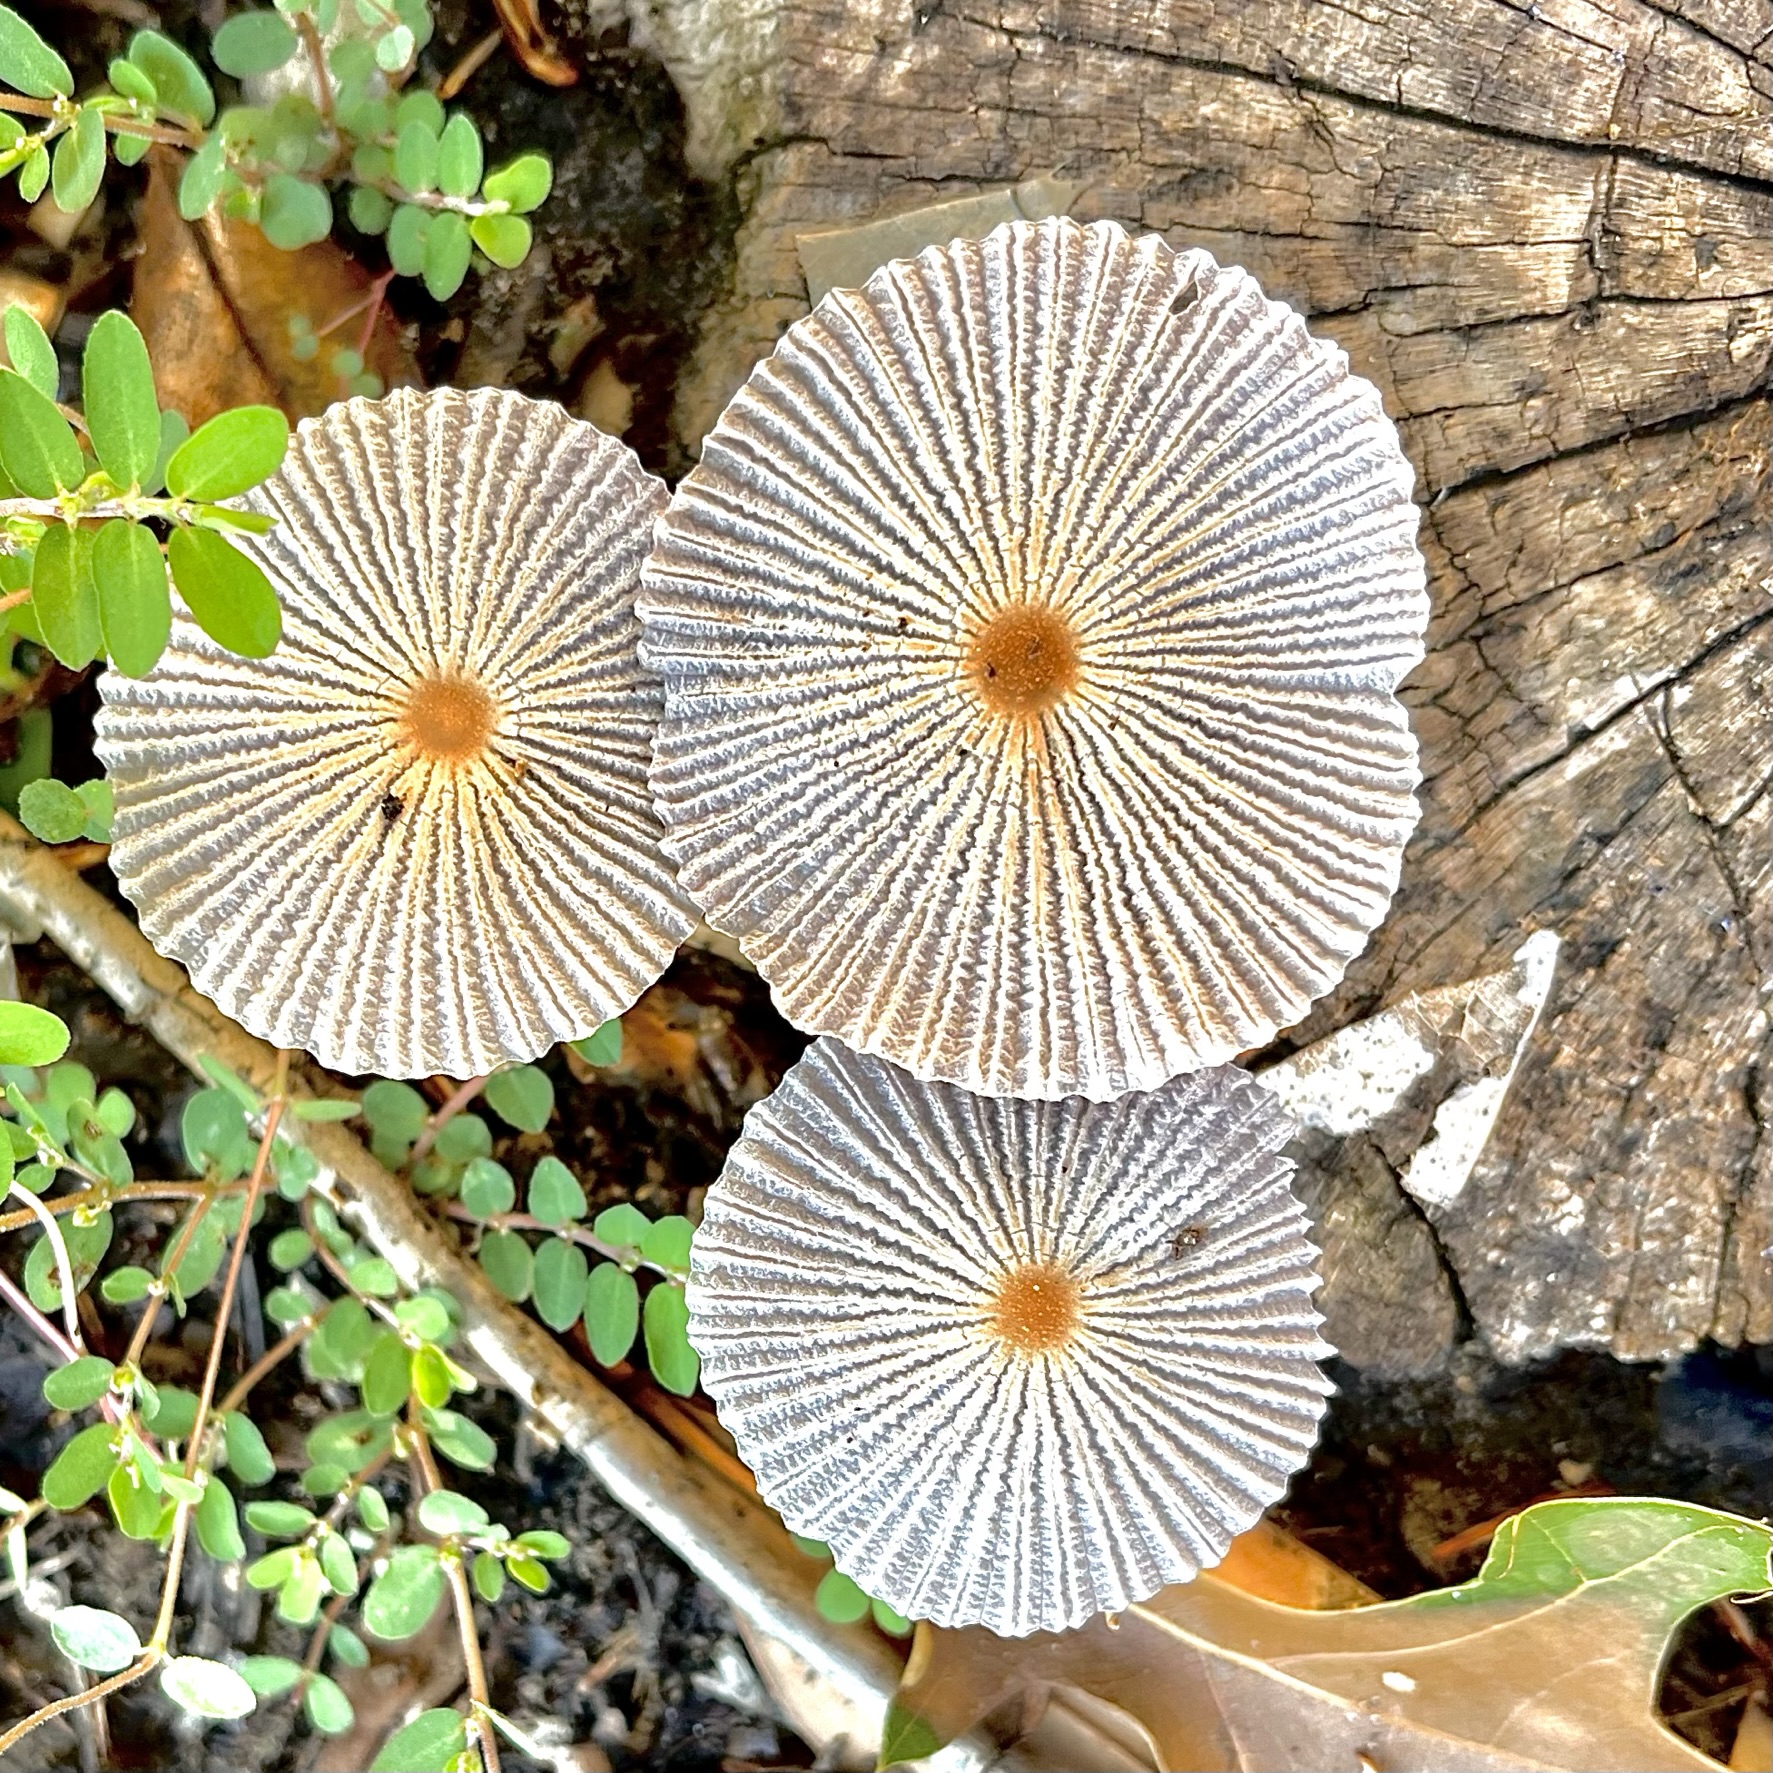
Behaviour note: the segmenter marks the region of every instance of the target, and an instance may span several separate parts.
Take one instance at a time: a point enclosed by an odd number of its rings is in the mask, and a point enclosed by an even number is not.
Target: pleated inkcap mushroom
[[[910,1074],[823,1038],[747,1118],[693,1244],[687,1304],[704,1383],[765,1497],[795,1531],[827,1542],[840,1569],[900,1613],[944,1625],[981,1624],[1004,1636],[1070,1628],[1214,1565],[1307,1459],[1329,1388],[1321,1372],[1313,1247],[1280,1150],[1292,1126],[1270,1095],[1235,1068],[1213,1068],[1107,1104],[987,1098]]]
[[[183,617],[160,664],[142,680],[105,675],[97,744],[116,793],[112,863],[150,941],[188,967],[196,986],[254,1033],[349,1072],[470,1077],[584,1034],[624,1009],[661,973],[695,920],[664,853],[645,778],[661,687],[639,661],[633,591],[664,491],[625,447],[552,406],[500,391],[442,391],[347,402],[300,426],[281,470],[246,502],[277,520],[267,536],[245,542],[281,598],[284,639],[263,661],[225,654]]]
[[[714,926],[738,938],[795,1024],[934,1078],[999,1095],[1110,1098],[1259,1046],[1336,982],[1385,912],[1415,816],[1416,750],[1395,686],[1419,657],[1427,610],[1410,470],[1375,390],[1246,273],[1118,228],[1059,219],[1008,226],[882,267],[860,291],[835,291],[786,335],[726,410],[664,519],[642,579],[643,654],[667,683],[652,782],[684,884]]]

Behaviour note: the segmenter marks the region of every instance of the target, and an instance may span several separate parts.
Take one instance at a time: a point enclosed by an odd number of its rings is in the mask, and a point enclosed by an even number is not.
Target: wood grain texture
[[[1085,183],[1073,215],[1114,218],[1245,267],[1348,349],[1354,369],[1379,385],[1418,472],[1435,612],[1429,658],[1405,687],[1424,748],[1423,814],[1392,915],[1339,992],[1297,1034],[1312,1037],[1399,995],[1496,968],[1537,927],[1565,937],[1565,957],[1544,1022],[1477,1178],[1433,1227],[1479,1327],[1512,1359],[1576,1342],[1648,1359],[1718,1338],[1773,1338],[1764,1256],[1769,1237],[1766,966],[1769,292],[1773,290],[1768,21],[1759,0],[1272,0],[630,0],[635,34],[663,54],[685,93],[692,151],[705,169],[732,168],[744,209],[734,282],[680,391],[679,428],[692,443],[806,302],[796,236],[1047,173]]]

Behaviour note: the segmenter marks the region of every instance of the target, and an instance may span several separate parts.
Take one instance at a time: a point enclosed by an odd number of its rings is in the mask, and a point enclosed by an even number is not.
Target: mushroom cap
[[[162,661],[140,681],[106,672],[96,746],[116,791],[112,865],[151,942],[186,965],[196,986],[252,1032],[354,1074],[474,1076],[586,1033],[623,1010],[663,971],[695,919],[662,848],[645,774],[662,692],[638,658],[633,590],[664,490],[623,446],[552,406],[501,391],[400,391],[381,401],[350,400],[299,426],[281,470],[243,502],[278,520],[268,535],[238,542],[267,572],[283,607],[283,640],[268,659],[224,653],[181,613]]]
[[[1104,1104],[987,1098],[910,1075],[823,1038],[747,1118],[693,1243],[687,1305],[704,1381],[763,1494],[793,1530],[827,1542],[840,1569],[905,1616],[1013,1635],[1070,1628],[1216,1563],[1307,1459],[1330,1386],[1321,1374],[1313,1248],[1280,1151],[1292,1125],[1267,1092],[1229,1066]]]
[[[1427,610],[1410,469],[1374,389],[1246,273],[1105,223],[1013,223],[881,268],[860,291],[836,291],[790,330],[726,410],[660,526],[639,595],[644,655],[667,683],[651,781],[683,883],[713,925],[738,938],[791,1020],[929,1077],[996,1094],[1108,1098],[1260,1046],[1336,982],[1386,911],[1415,814],[1416,750],[1395,685],[1419,657]]]

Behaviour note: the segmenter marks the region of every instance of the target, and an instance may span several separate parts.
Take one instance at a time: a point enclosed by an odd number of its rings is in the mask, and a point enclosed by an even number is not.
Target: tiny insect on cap
[[[1214,1565],[1307,1459],[1326,1397],[1312,1248],[1281,1150],[1292,1124],[1269,1093],[1236,1068],[1217,1068],[1105,1104],[994,1099],[916,1078],[823,1038],[747,1118],[693,1243],[687,1305],[704,1383],[760,1488],[794,1531],[829,1544],[839,1569],[904,1616],[1016,1635],[1071,1627]],[[1191,1247],[1178,1231],[1205,1226],[1212,1236]]]
[[[1386,910],[1415,813],[1416,749],[1395,686],[1419,657],[1427,609],[1410,470],[1375,390],[1246,273],[1116,227],[1020,222],[883,267],[859,290],[835,291],[785,335],[717,422],[661,525],[639,597],[645,656],[666,678],[666,705],[651,780],[685,884],[713,926],[736,937],[791,1021],[931,1077],[997,1095],[1109,1098],[1260,1046],[1336,982]]]
[[[158,667],[139,681],[105,674],[97,744],[116,793],[114,867],[150,941],[188,967],[197,986],[253,1032],[349,1073],[477,1075],[588,1033],[625,1009],[663,970],[695,920],[663,852],[645,777],[662,691],[638,660],[633,590],[664,492],[624,446],[551,406],[504,392],[443,390],[345,402],[299,427],[281,470],[244,502],[277,520],[269,535],[237,542],[262,564],[284,608],[283,642],[263,661],[225,655],[182,618]]]

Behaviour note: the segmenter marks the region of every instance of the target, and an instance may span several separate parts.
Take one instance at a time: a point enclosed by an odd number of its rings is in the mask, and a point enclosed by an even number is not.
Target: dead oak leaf
[[[289,253],[271,245],[255,225],[210,214],[191,224],[179,216],[176,201],[179,162],[159,149],[151,155],[148,185],[139,220],[142,251],[136,262],[130,312],[148,344],[161,404],[182,414],[193,428],[227,407],[260,403],[280,406],[291,419],[318,414],[342,396],[341,380],[329,363],[335,349],[363,345],[364,366],[390,388],[421,385],[421,377],[390,312],[378,302],[366,342],[362,341],[374,280],[356,260],[330,240]],[[317,354],[304,362],[295,356],[289,318],[299,312],[317,332],[354,309],[352,317],[327,336]]]
[[[936,1631],[922,1625],[884,1734],[882,1765],[924,1755],[987,1720],[1006,1738],[1033,1726],[1054,1691],[1079,1690],[1124,1711],[1143,1729],[1153,1767],[1208,1773],[1303,1773],[1331,1767],[1520,1773],[1530,1770],[1711,1769],[1717,1766],[1653,1715],[1659,1675],[1674,1628],[1695,1609],[1721,1597],[1773,1587],[1773,1532],[1765,1524],[1681,1503],[1625,1497],[1545,1502],[1504,1523],[1477,1579],[1402,1601],[1325,1613],[1273,1605],[1208,1576],[1169,1588],[1114,1620],[1098,1619],[1078,1631],[1007,1642],[980,1630]]]

